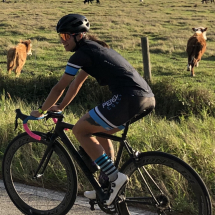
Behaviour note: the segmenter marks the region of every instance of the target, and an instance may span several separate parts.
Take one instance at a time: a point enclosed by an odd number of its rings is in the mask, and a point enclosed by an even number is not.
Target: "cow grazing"
[[[94,0],[84,0],[84,4],[89,3],[87,4],[91,3],[91,5]],[[99,4],[100,4],[100,0],[96,0],[96,3]]]
[[[91,3],[91,5],[94,0],[84,0],[84,4],[89,3],[87,4]]]
[[[210,1],[211,1],[211,3],[215,1],[213,0],[206,0],[202,0],[202,4],[206,3],[206,4]]]
[[[27,55],[32,55],[31,49],[32,47],[31,41],[30,39],[24,41],[20,40],[20,43],[17,44],[17,46],[10,48],[7,53],[7,70],[10,75],[11,73],[11,71],[15,69],[16,78],[17,76],[18,78],[24,65],[26,61]]]
[[[191,76],[195,76],[194,72],[194,68],[195,66],[197,67],[199,66],[199,62],[206,49],[206,41],[207,39],[206,34],[207,28],[201,27],[197,27],[199,28],[193,28],[191,29],[195,32],[193,36],[190,37],[187,43],[187,46],[186,51],[188,56],[188,60],[187,71],[191,71]]]

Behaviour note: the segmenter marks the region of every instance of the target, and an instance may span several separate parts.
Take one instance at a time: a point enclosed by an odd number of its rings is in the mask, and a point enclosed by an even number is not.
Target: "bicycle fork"
[[[42,177],[47,166],[52,155],[53,151],[53,149],[52,149],[54,144],[55,138],[56,137],[52,137],[52,139],[50,143],[50,145],[49,143],[42,158],[37,169],[34,174],[33,179],[37,179]],[[39,173],[39,172],[41,168],[42,168],[42,170],[40,174]],[[43,168],[41,167],[43,166]]]

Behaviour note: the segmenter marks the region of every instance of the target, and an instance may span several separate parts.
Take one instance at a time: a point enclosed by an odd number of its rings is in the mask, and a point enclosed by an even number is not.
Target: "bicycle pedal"
[[[92,198],[89,202],[90,206],[90,208],[93,212],[95,209],[95,207],[94,207],[97,203],[97,201],[93,199]]]

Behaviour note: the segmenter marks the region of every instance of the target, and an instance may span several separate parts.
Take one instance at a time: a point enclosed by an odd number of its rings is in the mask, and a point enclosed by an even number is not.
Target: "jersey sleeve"
[[[81,68],[81,66],[76,65],[69,62],[68,62],[65,70],[65,74],[73,76],[75,76],[80,68]]]
[[[80,68],[84,67],[88,67],[92,65],[91,59],[84,53],[79,51],[76,51],[70,58],[67,64],[65,71],[66,74],[70,75],[75,76]]]

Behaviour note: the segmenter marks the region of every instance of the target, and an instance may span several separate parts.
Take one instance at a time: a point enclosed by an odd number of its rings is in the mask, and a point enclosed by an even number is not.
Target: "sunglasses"
[[[67,41],[72,37],[70,36],[79,35],[77,33],[69,34],[71,33],[60,33],[58,34],[60,38],[61,39],[65,41]]]

